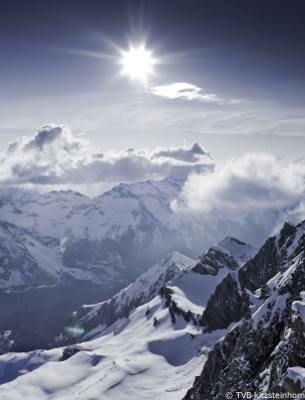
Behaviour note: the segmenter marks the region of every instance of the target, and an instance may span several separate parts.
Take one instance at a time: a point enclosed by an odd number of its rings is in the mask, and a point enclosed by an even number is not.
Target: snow
[[[24,285],[26,282],[23,275],[20,273],[21,272],[16,270],[11,272],[10,276],[8,281],[5,281],[1,280],[0,283],[0,287],[3,288],[9,286],[17,286]]]
[[[210,241],[210,233],[215,236],[218,222],[224,218],[231,218],[217,213],[211,217],[212,221],[197,213],[186,215],[173,212],[170,207],[171,200],[178,198],[185,181],[172,178],[167,178],[161,181],[150,181],[127,185],[119,185],[103,195],[96,198],[91,198],[72,191],[53,191],[47,194],[28,193],[16,198],[4,198],[4,203],[0,210],[0,218],[16,225],[20,230],[25,229],[40,242],[47,237],[58,240],[47,246],[53,249],[57,246],[60,246],[54,251],[63,254],[67,240],[72,238],[76,239],[101,240],[108,238],[118,242],[127,234],[132,231],[135,235],[133,243],[140,246],[149,241],[153,240],[157,241],[164,232],[174,230],[177,234],[177,240],[185,245],[197,255],[197,248],[205,249],[203,241]],[[224,240],[223,247],[232,252],[235,246],[227,240],[227,244],[231,249],[227,248]],[[78,279],[84,279],[74,271],[73,275]],[[201,244],[193,244],[196,236]],[[35,256],[34,251],[29,248],[29,252]],[[42,269],[44,264],[42,259],[40,265]],[[248,252],[246,244],[244,252]],[[61,268],[55,264],[56,270]],[[92,273],[86,278],[91,279]],[[233,220],[238,216],[232,215]],[[47,268],[49,273],[52,268]]]
[[[111,333],[89,342],[76,345],[81,351],[65,361],[58,361],[63,349],[59,349],[42,352],[40,358],[44,357],[45,363],[37,365],[35,369],[22,375],[20,371],[28,369],[34,353],[5,355],[0,358],[1,365],[8,363],[15,374],[19,375],[15,380],[3,384],[0,388],[0,399],[11,400],[15,399],[44,400],[72,399],[77,400],[105,399],[112,400],[116,399],[129,400],[151,399],[180,400],[184,395],[193,382],[194,376],[199,374],[206,357],[206,353],[200,351],[202,347],[210,349],[215,343],[226,331],[204,334],[192,326],[185,324],[184,328],[179,330],[173,329],[168,311],[163,309],[162,300],[158,297],[148,304],[150,308],[155,310],[153,314],[145,315],[146,306],[139,307],[129,318],[129,323],[116,330],[115,334]],[[154,316],[162,322],[157,326],[153,325]],[[15,364],[11,363],[9,359],[15,357]]]
[[[210,350],[227,332],[232,326],[225,330],[203,333],[201,327],[186,322],[182,316],[177,316],[174,325],[169,310],[165,305],[165,299],[157,295],[147,303],[136,308],[127,318],[118,320],[106,333],[104,325],[96,327],[90,333],[94,340],[78,343],[77,347],[80,351],[64,361],[59,361],[64,348],[47,351],[39,351],[1,356],[0,363],[5,379],[0,389],[0,399],[11,400],[15,399],[44,400],[90,400],[94,399],[117,400],[142,400],[149,399],[180,400],[192,384],[195,376],[199,374]],[[186,312],[190,311],[195,314],[201,314],[209,297],[217,285],[231,270],[225,266],[219,270],[218,275],[202,275],[192,271],[195,261],[176,252],[172,252],[163,260],[128,287],[117,295],[118,307],[144,293],[154,286],[167,271],[174,269],[182,274],[166,285],[173,291],[173,300]],[[95,315],[101,304],[83,307],[90,310],[86,317]]]
[[[287,369],[287,377],[293,380],[295,384],[296,383],[299,382],[301,386],[302,389],[305,389],[305,368],[304,368],[297,366],[295,367],[291,367]]]
[[[57,361],[62,353],[60,349],[54,349],[49,351],[43,350],[36,350],[32,352],[28,353],[8,353],[1,356],[0,363],[0,386],[7,382],[13,381],[15,379],[19,376],[30,372],[44,364],[51,361]]]
[[[165,180],[164,182],[156,182],[128,185],[120,185],[104,195],[93,199],[71,191],[67,193],[54,191],[47,194],[26,196],[7,203],[0,209],[0,217],[19,226],[33,230],[40,235],[47,234],[60,240],[65,237],[67,232],[72,233],[77,236],[84,237],[88,236],[92,241],[104,237],[116,240],[120,237],[131,227],[136,227],[141,217],[141,206],[146,208],[147,212],[154,216],[157,220],[168,221],[172,213],[168,206],[171,199],[178,196],[181,189],[182,183],[173,182]],[[139,243],[143,241],[144,237],[140,237],[143,232],[137,231]],[[16,214],[16,208],[20,210]]]
[[[131,303],[136,304],[144,304],[156,296],[159,289],[165,282],[166,274],[170,272],[175,276],[179,275],[180,272],[185,270],[196,262],[190,258],[183,255],[176,251],[173,251],[166,257],[141,276],[133,283],[126,288],[121,290],[114,298],[116,306],[116,312],[118,312],[125,307],[129,307]],[[85,305],[82,307],[88,310],[85,319],[88,320],[96,315],[100,308],[106,303],[110,303],[110,300],[108,301],[93,305]],[[86,338],[101,331],[95,329],[94,331],[86,333]],[[106,329],[105,325],[101,324],[100,330]],[[78,321],[78,324],[82,325],[82,321]]]
[[[259,299],[259,298],[261,295],[261,289],[260,289],[255,292],[255,296],[251,291],[247,290],[246,291],[247,295],[248,293],[250,304],[251,302],[250,309],[252,314],[254,314],[264,301],[263,299]]]
[[[226,238],[219,242],[213,247],[218,250],[225,251],[235,259],[240,267],[241,267],[249,260],[255,256],[258,251],[256,247],[250,245],[242,242],[234,238],[230,237],[226,237]]]
[[[292,309],[303,322],[304,324],[305,322],[305,293],[304,291],[300,293],[300,295],[302,299],[301,301],[296,301],[292,302]]]
[[[174,280],[169,284],[167,286],[172,289],[173,293],[172,298],[177,303],[178,307],[187,312],[189,310],[195,314],[202,314],[210,297],[214,292],[218,284],[227,276],[230,271],[227,267],[223,267],[216,276],[210,275],[203,275],[195,273],[191,270],[188,271],[180,277]]]
[[[277,290],[262,304],[252,316],[253,325],[253,329],[257,329],[259,323],[262,323],[262,328],[267,328],[273,320],[278,313],[278,320],[281,320],[281,313],[285,308],[287,300],[291,297],[290,293],[286,293],[282,295],[279,295]],[[269,312],[271,307],[271,313]]]
[[[208,300],[214,292],[217,286],[232,270],[226,264],[226,260],[233,258],[239,267],[243,266],[245,263],[257,253],[258,249],[254,247],[239,241],[231,237],[227,237],[213,246],[200,258],[200,263],[212,274],[203,275],[193,270],[196,264],[180,276],[167,285],[173,291],[172,298],[181,310],[186,311],[190,310],[194,314],[202,314],[207,305]],[[213,255],[213,264],[219,269],[215,276],[216,269],[210,266],[210,256]],[[217,257],[224,253],[228,258]]]
[[[219,254],[234,258],[239,268],[257,253],[257,249],[228,236],[212,247],[209,254],[215,256],[217,268],[211,268],[207,262],[206,276],[194,271],[195,261],[176,252],[172,253],[116,296],[118,310],[140,297],[146,303],[132,310],[127,318],[118,319],[114,325],[106,328],[102,323],[87,334],[86,339],[90,334],[95,340],[78,343],[77,347],[80,351],[64,361],[60,361],[64,348],[49,350],[37,350],[27,353],[11,353],[0,356],[0,374],[2,381],[0,388],[0,400],[69,400],[90,400],[94,399],[113,400],[143,400],[147,399],[180,400],[192,384],[195,376],[199,375],[208,353],[221,338],[236,325],[232,324],[226,330],[203,333],[203,328],[189,323],[181,316],[176,316],[177,321],[174,325],[169,310],[165,305],[166,300],[153,293],[169,270],[181,275],[165,285],[172,291],[171,298],[182,311],[201,315],[217,286],[229,273],[233,274],[232,269],[222,261],[225,257],[216,258]],[[37,240],[27,244],[28,252],[41,264],[43,269],[56,277],[65,270],[61,260],[61,253],[65,245],[65,240],[71,233],[82,236],[86,231],[91,239],[102,235],[116,240],[129,228],[137,227],[139,222],[139,201],[145,199],[146,211],[164,223],[171,221],[171,212],[166,206],[169,197],[177,194],[181,188],[177,186],[175,190],[169,182],[153,182],[149,184],[123,185],[95,200],[80,196],[72,192],[55,192],[42,196],[35,202],[30,199],[22,204],[23,210],[21,214],[9,212],[11,220],[40,234],[44,231],[59,239],[60,246],[46,247]],[[266,327],[285,306],[290,294],[279,295],[278,290],[290,277],[299,264],[300,256],[296,256],[286,267],[286,272],[278,274],[267,283],[274,292],[264,303],[258,298],[263,291],[259,290],[254,294],[248,292],[252,305],[253,330],[260,323]],[[305,292],[301,292],[302,300],[292,302],[292,310],[305,321]],[[304,369],[299,367],[288,368],[288,375],[295,379],[305,379]],[[82,307],[87,311],[86,318],[94,317],[104,303]],[[83,279],[93,279],[90,272],[70,269],[70,273]],[[166,202],[153,196],[162,190],[168,196]],[[145,233],[137,229],[137,239],[140,244],[145,240]],[[302,233],[300,228],[292,246],[297,247]],[[12,210],[12,204],[7,204],[4,208]],[[289,256],[294,256],[293,250],[289,249]],[[181,232],[187,238],[190,232]],[[131,190],[132,197],[126,191]],[[151,301],[151,292],[155,296]],[[204,255],[201,259],[204,266]]]

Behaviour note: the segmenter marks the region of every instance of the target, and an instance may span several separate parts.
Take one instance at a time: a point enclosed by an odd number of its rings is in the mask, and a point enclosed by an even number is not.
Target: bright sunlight
[[[128,75],[134,79],[139,79],[145,81],[149,74],[153,73],[153,65],[156,64],[156,60],[152,56],[152,52],[145,49],[145,45],[142,45],[137,48],[131,46],[129,51],[122,51],[122,58],[121,63],[123,66],[123,73]]]

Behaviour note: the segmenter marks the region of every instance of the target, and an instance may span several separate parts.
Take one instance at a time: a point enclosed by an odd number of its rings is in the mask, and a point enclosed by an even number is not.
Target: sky
[[[304,136],[305,69],[304,36],[305,5],[303,1],[263,0],[239,0],[141,1],[55,0],[47,2],[37,0],[21,1],[2,1],[0,19],[0,33],[1,59],[0,72],[1,96],[0,133],[4,139],[1,148],[5,148],[7,139],[19,137],[21,133],[34,134],[37,128],[48,123],[67,124],[76,134],[85,131],[93,142],[107,150],[122,149],[127,146],[181,145],[184,140],[193,141],[205,135],[225,134],[276,134],[294,136]],[[150,51],[157,62],[145,84],[122,74],[121,51],[142,44]],[[183,87],[174,86],[183,83],[186,91],[176,95]],[[166,96],[172,87],[171,98]],[[187,96],[196,90],[196,96]]]
[[[115,0],[51,0],[5,1],[1,2],[0,23],[0,144],[2,169],[0,175],[1,185],[29,185],[48,189],[53,185],[72,186],[93,195],[117,183],[162,178],[170,174],[194,173],[198,175],[187,187],[183,200],[188,199],[190,189],[197,185],[197,178],[206,165],[218,164],[212,179],[220,181],[221,172],[230,167],[232,173],[252,160],[248,153],[258,154],[252,164],[258,175],[267,158],[281,176],[287,168],[295,172],[295,165],[302,165],[305,142],[304,122],[305,94],[305,4],[303,0],[188,0]],[[137,74],[126,67],[127,58],[138,49],[151,60],[146,73]],[[206,204],[205,198],[200,197],[197,204]],[[293,183],[300,179],[293,175]],[[253,180],[253,170],[248,178]]]

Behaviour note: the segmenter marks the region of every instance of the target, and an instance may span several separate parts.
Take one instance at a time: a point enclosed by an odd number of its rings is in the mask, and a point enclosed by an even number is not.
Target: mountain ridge
[[[129,314],[120,318],[105,331],[102,322],[103,316],[98,315],[100,305],[89,307],[89,313],[95,313],[99,319],[99,324],[92,325],[79,342],[64,347],[13,355],[7,354],[0,357],[0,364],[3,370],[3,383],[0,387],[0,394],[14,396],[21,390],[27,390],[33,399],[43,395],[46,400],[49,392],[58,399],[68,395],[65,391],[52,389],[54,382],[61,387],[59,374],[66,375],[66,368],[75,370],[68,393],[73,392],[74,398],[94,398],[94,387],[100,386],[99,391],[106,399],[120,398],[124,399],[157,398],[163,393],[165,399],[179,399],[190,385],[194,371],[199,371],[207,353],[227,330],[203,333],[203,327],[198,324],[208,296],[201,291],[194,297],[188,289],[197,290],[193,285],[196,279],[202,283],[206,277],[210,279],[207,285],[216,287],[224,275],[233,270],[225,265],[224,254],[228,255],[228,250],[216,245],[196,262],[189,261],[189,265],[179,269],[177,277],[166,283],[154,278],[161,288],[159,294],[144,304],[134,307]],[[211,251],[218,266],[204,275],[193,270],[198,263],[204,265],[205,258],[211,264]],[[162,272],[171,270],[173,259],[180,261],[182,256],[175,252],[154,269]],[[239,241],[235,241],[243,249],[235,254],[244,255],[246,246],[249,258],[258,250]],[[44,384],[41,380],[47,370],[52,379]],[[85,368],[87,372],[80,381],[79,368]],[[149,281],[142,278],[143,289]],[[138,394],[132,388],[142,388]],[[93,378],[102,375],[104,379],[97,378],[99,383]],[[18,362],[22,364],[22,370],[18,369]],[[71,328],[81,328],[81,325],[75,325]],[[226,242],[230,243],[231,239],[227,238]],[[236,259],[234,270],[238,264]],[[84,342],[87,337],[92,339]],[[180,296],[184,290],[185,296]],[[177,352],[177,345],[181,351]],[[144,381],[147,388],[143,388]],[[163,383],[166,389],[164,394]],[[99,371],[97,376],[95,371]],[[165,288],[168,292],[164,293]]]
[[[257,249],[231,237],[227,237],[209,249],[194,263],[178,271],[178,276],[166,283],[158,282],[161,286],[158,294],[147,302],[134,307],[105,330],[103,323],[104,316],[97,314],[101,305],[89,306],[89,314],[97,316],[96,324],[87,327],[77,343],[65,341],[65,347],[36,351],[22,355],[6,354],[0,357],[0,363],[3,367],[3,384],[0,388],[0,396],[15,396],[26,389],[35,400],[44,392],[44,399],[59,399],[72,391],[75,399],[90,399],[102,394],[104,399],[113,400],[119,397],[123,400],[161,398],[168,400],[186,400],[222,399],[226,392],[246,391],[257,394],[276,393],[301,393],[305,388],[305,342],[303,332],[305,325],[305,257],[305,221],[296,225],[286,222],[278,235],[269,237],[261,248]],[[170,269],[175,253],[170,255],[162,264]],[[8,366],[15,365],[13,359],[17,364],[22,360],[23,371]],[[69,383],[61,377],[71,371]],[[46,373],[53,378],[50,383],[45,380]],[[149,281],[144,275],[142,290]],[[133,291],[130,300],[137,295],[138,291]],[[76,323],[74,328],[82,328],[81,324]],[[13,368],[13,373],[9,373],[7,368]]]
[[[305,326],[303,317],[304,301],[303,295],[305,284],[304,278],[305,266],[304,252],[305,248],[305,221],[297,225],[285,223],[279,235],[269,238],[256,256],[240,269],[241,274],[244,297],[240,304],[243,310],[239,323],[234,326],[215,347],[210,353],[201,373],[196,379],[193,385],[184,398],[185,400],[222,399],[226,392],[248,391],[260,395],[265,395],[271,392],[278,393],[302,393],[305,388],[305,365],[303,360],[305,353],[305,345],[303,331]],[[244,280],[244,275],[249,275],[246,270],[254,272],[253,263],[261,267],[256,270],[257,276],[256,282],[252,278]],[[261,264],[262,254],[266,254],[266,259],[270,262],[270,250],[274,262]]]

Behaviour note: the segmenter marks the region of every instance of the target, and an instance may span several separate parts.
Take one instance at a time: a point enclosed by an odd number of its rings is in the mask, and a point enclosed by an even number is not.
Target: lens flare
[[[64,329],[68,335],[68,336],[77,337],[83,335],[85,332],[86,331],[82,328],[78,327],[74,327],[66,326]]]
[[[129,75],[133,79],[139,79],[145,81],[149,74],[153,73],[153,67],[157,62],[152,56],[152,51],[146,50],[145,45],[140,45],[142,46],[136,47],[130,46],[129,51],[122,51],[122,56],[121,63],[123,66],[123,73]]]

